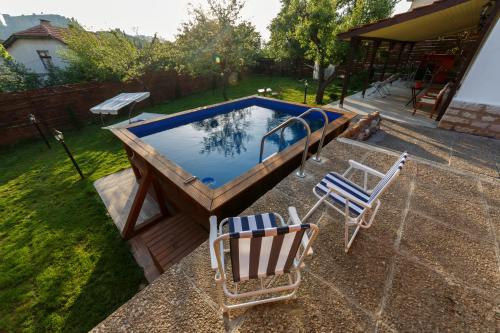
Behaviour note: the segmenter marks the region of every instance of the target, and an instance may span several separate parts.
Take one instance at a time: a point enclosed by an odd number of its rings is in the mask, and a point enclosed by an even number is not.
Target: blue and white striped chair
[[[294,207],[289,207],[289,224],[285,224],[283,219],[278,213],[270,213],[248,216],[227,218],[221,221],[218,226],[216,216],[210,216],[210,236],[209,241],[212,268],[215,272],[215,279],[218,286],[218,292],[220,308],[224,312],[234,309],[275,301],[285,300],[293,297],[301,282],[300,270],[304,267],[304,256],[313,254],[311,245],[316,237],[319,229],[315,224],[302,224]],[[265,277],[288,274],[287,284],[272,287],[270,282],[265,283]],[[260,279],[260,287],[255,290],[239,292],[239,285],[245,281]],[[228,255],[231,261],[232,279],[234,286],[230,291],[227,282],[228,278],[224,255]],[[232,300],[232,304],[228,304],[224,296]],[[259,297],[263,295],[270,295],[265,298]],[[229,249],[223,248],[228,243]],[[283,295],[284,291],[289,293]]]
[[[344,216],[344,233],[345,251],[347,253],[354,239],[361,228],[366,229],[372,225],[381,203],[379,199],[380,196],[396,177],[399,173],[408,157],[408,153],[404,152],[386,174],[380,172],[353,160],[349,160],[350,167],[341,175],[335,172],[330,172],[313,188],[313,192],[319,199],[318,201],[305,216],[302,221],[306,221],[319,206],[324,203],[339,212]],[[364,172],[364,183],[363,188],[349,179],[348,174],[357,170]],[[368,189],[368,175],[372,175],[382,179],[372,190]],[[355,229],[351,237],[349,237],[349,227],[354,227]],[[371,215],[368,221],[366,219],[367,215]]]

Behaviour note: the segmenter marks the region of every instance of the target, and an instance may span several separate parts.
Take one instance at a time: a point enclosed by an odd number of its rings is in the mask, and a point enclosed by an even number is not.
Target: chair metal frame
[[[379,93],[381,97],[385,98],[387,96],[392,94],[387,86],[387,85],[391,84],[398,79],[399,75],[399,73],[394,73],[382,81],[379,81],[372,83],[372,87],[375,89],[369,93],[368,96],[370,96],[376,92],[378,92]]]
[[[305,267],[304,260],[306,256],[311,256],[313,251],[311,246],[317,236],[319,229],[315,224],[310,224],[310,231],[309,235],[305,231],[290,272],[282,275],[288,275],[288,284],[271,288],[274,278],[266,285],[264,279],[270,276],[259,278],[260,282],[260,289],[243,292],[239,292],[239,284],[246,281],[234,282],[234,290],[229,290],[227,283],[226,269],[224,256],[230,252],[230,249],[224,247],[224,242],[229,240],[230,236],[229,232],[224,230],[229,218],[223,219],[217,227],[217,216],[210,216],[210,232],[209,241],[211,261],[211,266],[215,273],[215,281],[217,285],[218,293],[218,299],[220,310],[225,313],[233,309],[249,307],[266,303],[290,299],[294,297],[301,282],[301,277],[300,270]],[[281,226],[294,225],[298,225],[302,224],[294,207],[289,207],[289,216],[288,224],[286,224],[280,214],[274,213],[279,219]],[[234,304],[226,304],[225,297],[234,300],[239,300],[247,298],[252,299]],[[266,298],[256,299],[258,296],[278,294],[285,292],[290,292],[284,295],[271,296]],[[242,235],[241,238],[251,238],[251,236]]]
[[[399,169],[381,189],[374,198],[372,198],[367,202],[362,201],[344,190],[337,188],[330,187],[326,194],[318,193],[315,186],[313,190],[314,195],[320,199],[317,202],[302,219],[303,224],[323,202],[344,216],[344,251],[347,253],[360,229],[368,229],[373,225],[374,219],[382,202],[378,199],[396,178],[400,171]],[[372,189],[368,189],[368,176],[371,175],[381,179],[387,175],[372,168],[353,160],[349,160],[349,167],[342,175],[345,179],[350,180],[355,171],[362,171],[364,175],[363,189],[370,195],[373,190],[378,184]],[[346,205],[342,208],[338,207],[328,201],[329,196],[334,193],[344,198]],[[365,208],[358,216],[352,216],[349,207],[350,201]],[[351,237],[349,237],[349,230],[353,227],[355,228]],[[352,170],[352,175],[348,175]],[[368,220],[365,219],[369,216]]]

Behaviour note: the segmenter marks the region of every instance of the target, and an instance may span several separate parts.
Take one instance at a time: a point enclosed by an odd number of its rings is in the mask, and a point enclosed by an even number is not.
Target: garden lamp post
[[[306,80],[304,80],[304,102],[302,103],[306,104],[307,95],[308,81]]]
[[[81,170],[71,153],[69,149],[65,143],[63,134],[62,132],[55,129],[54,130],[54,136],[57,141],[61,143],[61,144],[65,150],[68,156],[72,162],[75,168],[79,174],[82,180],[84,177],[84,176]]]
[[[30,123],[34,125],[37,130],[42,138],[49,149],[51,149],[51,147],[47,139],[42,131],[34,114],[29,114],[28,118],[29,118]]]

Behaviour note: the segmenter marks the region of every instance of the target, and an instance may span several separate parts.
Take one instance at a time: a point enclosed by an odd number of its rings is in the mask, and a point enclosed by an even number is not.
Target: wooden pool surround
[[[273,156],[220,187],[212,190],[198,179],[185,183],[192,175],[179,166],[160,154],[151,146],[132,133],[129,128],[184,114],[202,111],[208,107],[202,107],[130,125],[124,128],[110,130],[123,142],[128,157],[139,186],[122,232],[122,238],[129,239],[142,230],[151,226],[162,219],[179,214],[188,214],[205,228],[208,229],[208,217],[215,214],[220,219],[230,216],[235,216],[249,206],[262,195],[273,187],[287,175],[299,166],[305,142],[305,138]],[[328,124],[324,145],[346,130],[355,114],[327,107],[320,107],[327,112],[334,112],[343,115]],[[160,213],[149,220],[136,226],[137,219],[143,203],[148,192],[155,198],[159,207]],[[321,135],[322,127],[311,134],[308,156],[316,151]],[[234,100],[208,106],[212,107],[234,102],[239,100]],[[303,104],[286,102],[286,103],[309,107]],[[266,98],[270,100],[284,102],[280,100]]]

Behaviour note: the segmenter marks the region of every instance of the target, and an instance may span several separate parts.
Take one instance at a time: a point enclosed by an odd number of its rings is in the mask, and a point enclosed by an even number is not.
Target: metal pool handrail
[[[302,161],[299,170],[296,174],[300,177],[305,177],[304,168],[306,159],[309,146],[311,131],[309,126],[306,121],[302,118],[296,117],[292,117],[287,120],[271,130],[262,137],[261,142],[259,159],[259,163],[262,163],[262,158],[265,138],[277,131],[288,126],[291,122],[298,122],[302,123],[305,128],[307,132],[307,135],[305,143],[305,148],[302,157]],[[280,140],[280,146],[281,144],[281,138]]]
[[[324,119],[324,123],[321,137],[317,151],[316,155],[312,158],[316,161],[319,162],[321,161],[320,154],[323,146],[326,133],[326,129],[328,124],[328,117],[326,113],[323,109],[317,108],[311,108],[306,111],[297,117],[302,118],[312,112],[319,112],[323,115]],[[283,129],[281,134],[282,136],[283,134]]]

